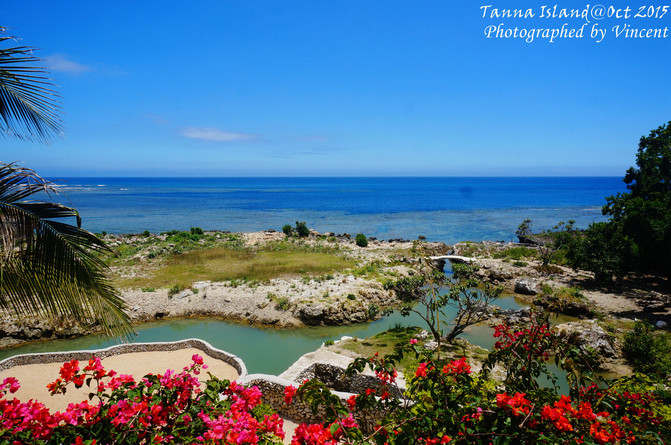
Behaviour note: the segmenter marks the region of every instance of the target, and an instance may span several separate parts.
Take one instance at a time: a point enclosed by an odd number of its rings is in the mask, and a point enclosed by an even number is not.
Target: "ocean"
[[[533,220],[535,230],[548,229],[558,222],[574,219],[580,229],[592,222],[606,219],[600,212],[606,197],[627,190],[620,177],[564,177],[502,178],[481,177],[319,178],[91,178],[79,177],[54,180],[61,192],[55,200],[77,208],[81,214],[84,228],[93,232],[123,233],[162,232],[174,229],[187,230],[192,227],[240,232],[281,229],[283,225],[303,221],[311,228],[323,233],[327,232],[356,234],[361,233],[381,239],[415,239],[422,235],[429,240],[450,243],[467,240],[516,240],[515,229],[525,217]]]

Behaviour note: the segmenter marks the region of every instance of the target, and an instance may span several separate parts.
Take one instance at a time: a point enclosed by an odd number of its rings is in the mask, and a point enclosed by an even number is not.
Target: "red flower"
[[[284,400],[286,404],[291,404],[293,399],[293,398],[296,394],[297,389],[290,385],[286,387],[285,386],[284,393],[285,395]]]
[[[64,363],[60,370],[60,375],[62,379],[66,382],[72,381],[73,378],[79,370],[79,361],[74,359],[69,362]]]
[[[461,374],[471,374],[471,367],[466,361],[465,357],[462,357],[461,359],[453,361],[444,365],[442,372],[446,374],[452,374],[456,375]]]
[[[427,363],[423,362],[424,363],[420,363],[415,373],[415,376],[419,378],[420,377],[426,377],[427,373],[426,372],[427,367]]]

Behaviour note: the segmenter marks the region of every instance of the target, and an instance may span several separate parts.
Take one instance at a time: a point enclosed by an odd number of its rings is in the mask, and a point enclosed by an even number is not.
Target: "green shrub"
[[[176,284],[171,286],[168,289],[168,297],[170,298],[185,288],[182,285]]]
[[[289,309],[290,305],[288,298],[284,297],[283,297],[276,299],[275,309],[285,311]]]
[[[375,305],[376,304],[370,303],[367,310],[368,319],[373,319],[376,317],[380,310],[379,306]]]
[[[334,344],[334,341],[332,340],[329,340],[325,341],[324,345],[326,346],[330,346]]]
[[[633,330],[625,334],[623,351],[627,359],[635,371],[644,373],[652,377],[663,379],[671,372],[671,347],[666,337],[662,334],[658,334],[654,332],[654,328],[650,323],[638,320],[635,324]]]
[[[140,289],[142,290],[140,291],[145,292],[155,292],[155,288],[151,287],[145,287]]]
[[[282,232],[288,237],[292,235],[293,231],[293,229],[291,225],[287,224],[282,227]]]
[[[524,267],[528,265],[529,264],[523,261],[515,261],[511,264],[515,267]]]
[[[191,227],[190,229],[190,233],[196,235],[204,235],[204,232],[202,228],[198,227]]]
[[[306,224],[306,222],[302,222],[296,221],[295,225],[295,229],[296,233],[299,237],[305,237],[309,236],[310,232]]]
[[[534,258],[536,254],[536,250],[523,246],[517,246],[496,252],[493,256],[495,258],[508,258],[514,260],[520,260],[528,258]]]
[[[422,293],[421,289],[425,282],[425,278],[419,275],[404,277],[394,280],[390,280],[383,283],[383,288],[386,290],[394,290],[398,298],[403,301],[412,301],[417,299]]]
[[[567,261],[574,268],[579,268],[593,272],[597,282],[607,283],[611,281],[614,275],[617,280],[623,278],[633,268],[632,259],[637,255],[635,243],[624,234],[622,225],[609,222],[594,223],[569,245],[566,254]]]
[[[356,235],[355,240],[356,245],[360,247],[367,247],[368,245],[368,240],[366,236],[364,234],[360,233]]]
[[[152,234],[148,231],[150,230],[145,230],[142,234],[143,238],[144,236],[145,238],[150,236]]]

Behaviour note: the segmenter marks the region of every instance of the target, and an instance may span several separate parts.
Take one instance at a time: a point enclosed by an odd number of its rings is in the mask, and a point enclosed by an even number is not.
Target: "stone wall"
[[[355,393],[361,393],[370,388],[378,389],[383,386],[382,382],[375,376],[362,374],[356,374],[350,377],[345,374],[345,369],[328,363],[323,363],[317,362],[304,369],[298,376],[296,380],[300,382],[306,379],[316,379],[322,382],[332,390],[339,391],[350,394]],[[396,386],[388,386],[387,389],[392,397],[403,397],[401,392]]]
[[[325,408],[321,406],[315,413],[307,403],[303,402],[296,397],[291,404],[286,404],[284,398],[284,391],[285,387],[290,385],[297,386],[297,383],[276,376],[261,374],[252,374],[237,382],[246,386],[257,386],[261,391],[263,395],[262,402],[268,405],[281,416],[296,422],[309,424],[314,423],[322,423],[326,421]],[[354,411],[354,417],[365,432],[372,432],[384,415],[384,412],[367,413]],[[332,393],[338,396],[344,403],[353,393],[337,391],[332,391]]]
[[[173,351],[188,348],[199,349],[211,357],[222,361],[232,366],[239,374],[241,378],[247,375],[247,370],[243,361],[236,356],[215,348],[205,341],[198,339],[188,339],[174,342],[148,343],[133,343],[117,345],[104,349],[96,350],[26,354],[15,356],[0,361],[0,370],[5,370],[15,366],[35,364],[52,363],[56,362],[61,363],[75,359],[81,361],[85,361],[95,357],[103,358],[128,353],[155,351]]]

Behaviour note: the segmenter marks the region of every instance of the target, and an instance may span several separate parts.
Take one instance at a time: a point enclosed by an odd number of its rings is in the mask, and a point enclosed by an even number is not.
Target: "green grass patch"
[[[340,350],[346,350],[351,351],[362,357],[371,357],[377,352],[382,356],[392,353],[398,345],[407,345],[422,329],[418,327],[397,327],[365,339],[356,339],[338,343],[335,347]],[[441,364],[450,360],[458,359],[464,356],[469,358],[469,363],[472,359],[482,363],[488,352],[478,348],[469,347],[467,342],[458,340],[451,344],[445,343],[441,344],[440,354],[435,357],[436,361]],[[417,359],[413,353],[407,353],[397,367],[398,371],[414,370],[422,359]],[[418,345],[422,345],[433,339],[419,340]]]
[[[493,257],[499,259],[509,259],[517,261],[524,259],[534,259],[537,255],[537,250],[522,246],[518,246],[505,249],[494,253]]]
[[[217,282],[233,280],[254,281],[264,281],[274,278],[299,275],[323,275],[352,267],[353,262],[334,254],[314,252],[270,251],[254,252],[223,248],[213,249],[196,251],[170,256],[157,268],[146,271],[145,276],[126,279],[117,279],[115,284],[121,287],[150,287],[160,288],[175,285],[190,287],[195,281],[213,281]]]
[[[372,356],[377,352],[382,356],[392,353],[395,349],[397,345],[404,345],[409,343],[422,329],[418,327],[398,327],[380,333],[367,339],[361,340],[351,340],[339,343],[338,346],[340,349],[352,351],[361,356],[366,357]],[[408,354],[403,359],[400,365],[402,369],[409,367],[416,366],[418,363],[413,354]]]

